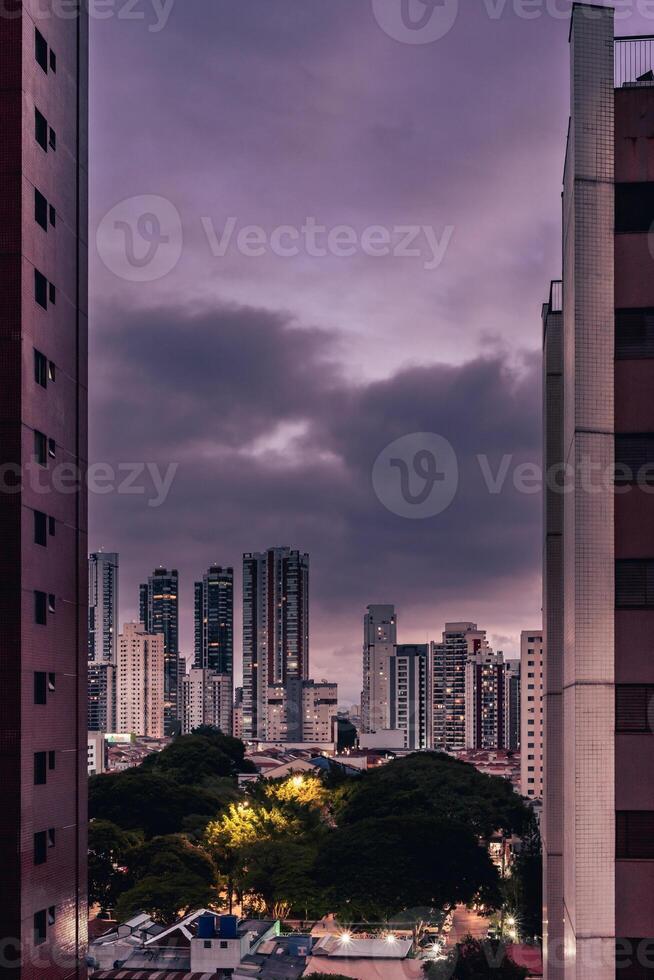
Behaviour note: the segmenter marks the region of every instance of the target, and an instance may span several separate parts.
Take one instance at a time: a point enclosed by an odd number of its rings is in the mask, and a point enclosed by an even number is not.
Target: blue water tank
[[[197,937],[203,939],[210,939],[216,937],[216,918],[213,914],[206,912],[201,915],[198,919]]]
[[[221,915],[219,918],[219,937],[226,940],[238,938],[238,917],[231,915]]]

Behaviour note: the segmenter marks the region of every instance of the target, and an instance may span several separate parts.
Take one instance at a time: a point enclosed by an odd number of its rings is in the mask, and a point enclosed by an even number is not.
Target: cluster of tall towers
[[[309,677],[309,555],[285,546],[243,556],[243,686],[237,693],[237,722],[234,717],[234,568],[212,565],[194,585],[194,659],[188,674],[183,668],[179,645],[179,575],[176,569],[156,568],[139,590],[139,622],[119,632],[119,555],[100,551],[89,556],[89,730],[110,731],[120,729],[120,722],[141,734],[170,735],[208,722],[249,740],[303,741],[324,728],[324,717],[314,709],[328,701],[336,714],[336,684],[315,684]],[[145,691],[139,700],[141,718],[128,713],[131,690]],[[162,704],[161,727],[152,724],[152,703]]]
[[[468,749],[496,749],[517,750],[520,743],[520,662],[505,660],[503,654],[491,649],[484,631],[471,622],[446,623],[441,641],[422,644],[398,644],[397,639],[397,614],[393,605],[370,605],[364,615],[362,729],[365,734],[389,739],[391,732],[401,732],[405,748],[418,749],[432,748],[453,751]]]

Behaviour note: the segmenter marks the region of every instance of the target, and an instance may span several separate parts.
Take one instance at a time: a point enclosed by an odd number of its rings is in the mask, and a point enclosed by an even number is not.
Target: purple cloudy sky
[[[559,275],[560,184],[567,119],[568,49],[565,1],[461,0],[446,0],[435,16],[457,15],[450,32],[432,43],[406,44],[382,30],[379,19],[397,23],[402,0],[177,0],[164,27],[151,0],[140,0],[129,18],[117,0],[118,16],[92,22],[92,461],[179,464],[171,491],[162,507],[149,507],[147,494],[92,494],[90,546],[121,552],[122,618],[136,615],[137,583],[157,563],[180,568],[183,654],[191,655],[193,578],[212,562],[235,565],[240,579],[241,553],[283,543],[311,552],[313,674],[339,680],[342,702],[359,700],[362,613],[369,602],[395,602],[403,642],[437,637],[446,619],[474,619],[514,656],[520,629],[540,623],[540,496],[514,490],[514,466],[539,459],[539,314],[549,278]],[[409,520],[387,510],[372,490],[373,461],[390,441],[417,431],[442,434],[457,451],[460,490],[446,513],[424,520]],[[182,237],[161,211],[162,227],[175,268],[154,281],[128,282],[107,240],[95,247],[96,230],[105,214],[125,199],[152,195],[169,200],[181,217]],[[237,247],[244,226],[301,228],[310,218],[329,229],[345,224],[352,254],[310,254],[301,240],[297,256],[278,255],[267,241],[255,258]],[[437,267],[424,232],[415,238],[415,256],[366,254],[360,243],[370,227],[428,226],[435,241],[447,246]],[[489,494],[476,455],[485,454],[494,473],[507,453],[512,460],[502,492]],[[650,32],[653,26],[635,13],[617,25],[620,33]],[[235,231],[220,255],[213,252],[230,218]],[[426,12],[422,0],[410,0],[413,15]],[[121,205],[128,219],[140,204]],[[135,255],[148,250],[136,235]],[[235,617],[240,645],[240,604]]]

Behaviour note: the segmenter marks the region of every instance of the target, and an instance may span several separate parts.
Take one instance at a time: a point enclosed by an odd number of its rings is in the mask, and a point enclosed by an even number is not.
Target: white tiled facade
[[[180,693],[180,717],[182,733],[186,735],[202,725],[214,727],[226,734],[232,734],[232,678],[230,674],[221,674],[211,670],[193,667],[182,679]]]
[[[164,737],[164,635],[146,633],[142,623],[126,623],[118,639],[117,690],[117,722],[119,730],[137,735],[159,738]]]

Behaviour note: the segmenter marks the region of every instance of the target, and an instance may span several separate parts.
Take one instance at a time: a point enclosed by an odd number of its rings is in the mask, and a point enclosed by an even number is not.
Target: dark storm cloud
[[[313,645],[319,651],[342,645],[344,623],[351,624],[350,642],[356,651],[361,614],[366,604],[385,598],[403,608],[430,610],[449,601],[452,618],[457,618],[462,599],[508,589],[516,595],[536,571],[539,497],[516,493],[510,478],[500,494],[488,493],[476,455],[488,454],[490,473],[496,473],[504,454],[511,454],[512,465],[538,458],[538,368],[534,356],[509,365],[503,351],[456,366],[437,364],[407,367],[386,379],[353,384],[336,365],[337,344],[320,330],[300,327],[278,313],[232,307],[192,314],[181,308],[134,313],[113,311],[98,319],[95,357],[105,365],[105,381],[93,407],[95,458],[112,463],[139,460],[180,464],[170,494],[162,507],[149,508],[144,497],[123,494],[92,498],[92,518],[98,540],[124,554],[124,607],[133,607],[137,580],[155,561],[179,566],[185,578],[187,639],[192,578],[212,561],[239,566],[242,552],[285,542],[309,551],[312,557]],[[371,474],[376,455],[391,441],[412,432],[436,432],[448,438],[458,455],[461,478],[456,499],[445,513],[427,520],[408,520],[388,511],[372,491]],[[355,658],[335,664],[317,655],[323,673],[359,670]],[[442,624],[431,611],[433,636]]]

